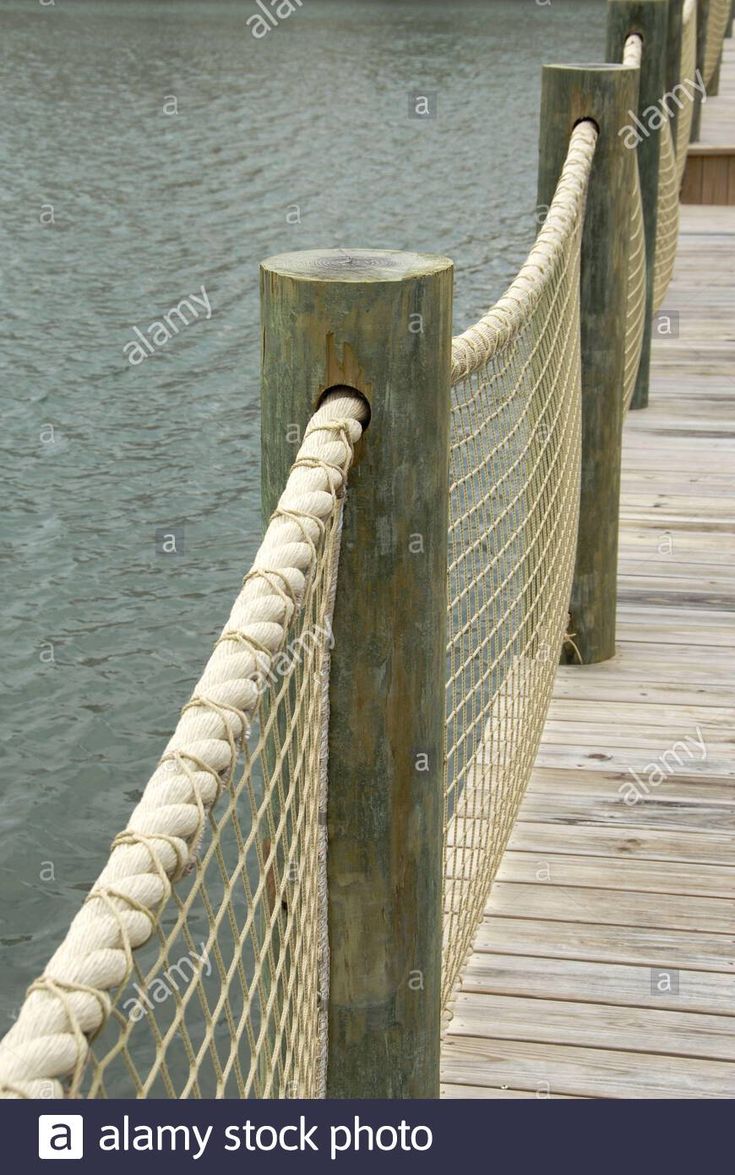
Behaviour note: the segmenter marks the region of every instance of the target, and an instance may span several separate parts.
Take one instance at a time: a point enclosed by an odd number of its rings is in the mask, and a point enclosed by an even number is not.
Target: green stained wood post
[[[615,654],[616,597],[627,275],[635,156],[623,132],[637,106],[638,71],[631,67],[612,65],[544,66],[542,78],[541,123],[538,188],[538,205],[549,205],[565,159],[572,128],[582,119],[592,119],[598,125],[599,134],[590,180],[582,242],[581,284],[582,442],[581,502],[575,571],[570,608],[572,630],[583,663],[600,662]]]
[[[642,128],[635,128],[640,140],[636,150],[639,172],[645,232],[646,264],[646,307],[640,364],[631,405],[635,409],[647,407],[649,399],[650,354],[653,324],[654,270],[658,204],[659,158],[661,129],[653,113],[661,110],[661,100],[666,88],[666,74],[669,0],[608,0],[607,47],[607,61],[621,63],[626,38],[633,33],[639,35],[643,43],[637,105],[632,112],[639,120]],[[630,115],[628,122],[635,126]]]
[[[720,50],[716,67],[707,90],[707,97],[713,97],[719,95],[719,88],[722,59],[722,50]]]
[[[668,25],[666,56],[666,73],[665,88],[667,93],[674,93],[677,86],[681,80],[681,57],[683,26],[683,13],[685,0],[669,0]],[[677,142],[677,127],[680,109],[676,102],[671,102],[667,104],[670,111],[670,118],[673,141],[675,146]]]
[[[709,19],[710,0],[697,0],[697,42],[696,65],[700,78],[704,76],[707,27]],[[695,94],[693,108],[690,141],[697,142],[700,136],[701,122],[702,96],[698,89]]]
[[[726,37],[733,37],[733,24],[735,17],[735,0],[732,0],[728,24],[726,30]]]
[[[451,331],[453,267],[447,258],[398,252],[341,249],[287,254],[268,259],[261,266],[262,350],[262,494],[266,516],[274,509],[295,454],[294,431],[299,436],[325,390],[339,385],[355,388],[367,398],[372,414],[349,475],[334,622],[330,682],[328,851],[330,970],[328,1098],[431,1098],[438,1097],[442,934],[442,857]]]

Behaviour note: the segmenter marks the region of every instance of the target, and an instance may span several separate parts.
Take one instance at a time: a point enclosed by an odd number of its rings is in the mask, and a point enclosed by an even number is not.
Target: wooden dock
[[[735,284],[735,207],[683,207],[678,263],[664,310],[678,336],[655,339],[650,407],[628,415],[624,434],[617,656],[598,666],[561,668],[536,768],[462,979],[443,1047],[443,1096],[454,1098],[731,1098],[735,1096]],[[735,52],[728,41],[722,105],[734,130]],[[703,113],[704,128],[719,104],[712,98]]]
[[[717,97],[709,97],[702,110],[702,127],[699,141],[690,145],[681,193],[682,203],[689,204],[735,205],[735,37],[724,41],[719,90]]]

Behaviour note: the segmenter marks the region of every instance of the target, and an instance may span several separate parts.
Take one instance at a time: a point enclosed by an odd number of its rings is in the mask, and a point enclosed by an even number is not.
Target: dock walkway
[[[735,429],[735,207],[683,206],[679,255],[664,311],[678,337],[659,336],[654,345],[650,407],[629,413],[624,431],[617,656],[603,665],[561,668],[535,771],[465,970],[443,1047],[443,1096],[455,1098],[558,1097],[665,1098],[735,1098]],[[735,55],[728,41],[721,98],[710,98],[703,111],[703,136],[710,118],[721,133],[722,106],[735,133]]]

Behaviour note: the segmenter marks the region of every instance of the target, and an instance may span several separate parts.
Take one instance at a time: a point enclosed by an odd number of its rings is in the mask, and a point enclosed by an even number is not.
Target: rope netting
[[[659,164],[658,195],[654,271],[653,312],[657,313],[664,301],[672,276],[677,252],[679,229],[679,182],[670,120],[661,127],[659,138]]]
[[[191,699],[124,832],[115,839],[108,862],[40,979],[32,985],[15,1023],[0,1045],[0,1095],[7,1097],[312,1097],[324,1092],[324,1016],[328,974],[325,861],[327,688],[331,623],[345,482],[367,410],[360,396],[333,393],[312,417],[277,509],[225,627]]]
[[[623,397],[625,409],[629,407],[634,394],[641,356],[645,324],[647,274],[645,228],[638,162],[636,158],[633,170],[633,185],[628,267]],[[641,69],[643,43],[641,37],[634,34],[627,38],[624,48],[623,64]]]
[[[629,407],[634,393],[640,363],[645,324],[647,263],[643,208],[637,160],[633,168],[634,180],[629,250],[623,393],[625,410]]]
[[[731,4],[731,0],[710,0],[709,5],[705,42],[703,75],[705,86],[709,88],[714,78],[719,62],[726,31],[729,23]]]
[[[557,191],[530,255],[506,294],[474,327],[453,340],[449,552],[449,621],[447,707],[448,743],[445,794],[445,858],[443,994],[445,1007],[468,951],[535,760],[565,633],[573,570],[579,504],[580,418],[579,261],[586,192],[597,136],[593,123],[583,121],[574,129]]]

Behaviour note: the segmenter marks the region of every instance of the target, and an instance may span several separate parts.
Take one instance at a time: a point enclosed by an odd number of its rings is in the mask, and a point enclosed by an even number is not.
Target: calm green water
[[[221,3],[25,0],[0,5],[4,115],[0,134],[3,285],[2,635],[3,749],[0,1033],[77,909],[163,748],[255,550],[259,530],[257,265],[261,258],[285,250],[335,245],[403,248],[451,255],[457,264],[457,329],[464,327],[495,300],[522,260],[533,236],[540,66],[544,60],[599,60],[604,50],[605,0],[507,0],[426,4],[425,0],[312,0],[259,41],[245,25],[255,0]],[[211,308],[134,367],[123,349],[142,330],[203,285]],[[408,94],[423,90],[436,95],[436,119],[409,119]],[[179,554],[158,553],[155,532],[177,528]]]

